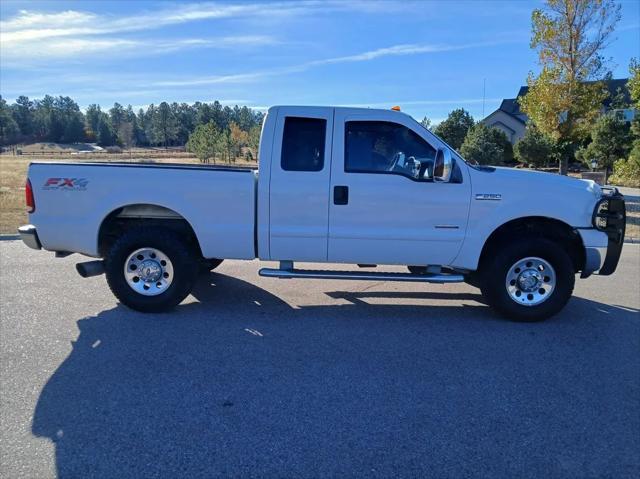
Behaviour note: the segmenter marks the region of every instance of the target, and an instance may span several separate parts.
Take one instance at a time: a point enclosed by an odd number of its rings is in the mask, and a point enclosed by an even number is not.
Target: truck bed
[[[73,162],[58,161],[46,162],[35,161],[30,163],[30,166],[35,165],[54,165],[77,166],[110,167],[115,166],[119,167],[140,168],[178,169],[204,170],[211,171],[256,172],[257,168],[246,166],[232,166],[212,164],[194,164],[162,162],[164,163],[122,161],[95,161]]]
[[[72,251],[98,257],[98,237],[101,223],[111,214],[116,214],[122,208],[133,205],[154,205],[171,210],[188,222],[196,234],[204,257],[248,259],[255,257],[255,214],[257,170],[250,168],[200,165],[111,162],[54,163],[34,162],[28,168],[37,208],[31,217],[33,223],[38,225],[38,234],[44,249],[56,251]]]

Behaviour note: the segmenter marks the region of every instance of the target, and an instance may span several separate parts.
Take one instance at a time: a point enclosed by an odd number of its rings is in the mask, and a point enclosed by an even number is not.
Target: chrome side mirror
[[[433,175],[434,181],[439,182],[449,182],[450,180],[453,168],[453,161],[451,153],[449,149],[445,148],[441,148],[437,150],[434,166],[434,171]]]

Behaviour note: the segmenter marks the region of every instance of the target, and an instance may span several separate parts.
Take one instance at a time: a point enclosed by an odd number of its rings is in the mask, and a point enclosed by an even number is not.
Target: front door
[[[333,129],[333,108],[312,108],[281,107],[278,112],[271,163],[269,207],[269,224],[270,258],[276,260],[327,261],[328,214],[332,135]]]
[[[396,112],[375,112],[375,117],[336,109],[334,120],[334,141],[329,212],[328,260],[333,262],[423,265],[445,265],[454,260],[464,239],[470,201],[470,182],[465,168],[457,167],[456,182],[446,183],[433,181],[433,167],[437,147],[445,147],[440,141],[407,116]]]

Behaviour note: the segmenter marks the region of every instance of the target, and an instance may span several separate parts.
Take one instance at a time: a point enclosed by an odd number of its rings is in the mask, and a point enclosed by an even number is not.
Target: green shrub
[[[190,136],[186,144],[186,151],[194,153],[202,163],[209,163],[212,159],[215,164],[216,157],[224,150],[223,141],[223,135],[212,120],[209,123],[198,125]]]
[[[514,148],[515,158],[521,163],[525,165],[532,165],[535,167],[545,167],[550,165],[556,158],[556,145],[554,140],[541,132],[533,125],[529,125],[526,129],[525,134],[516,144]]]
[[[615,162],[613,166],[614,174],[609,179],[609,183],[622,186],[636,187],[640,187],[640,140],[636,140],[634,143],[633,149],[628,159],[621,159]]]
[[[453,148],[459,151],[468,133],[475,123],[473,118],[467,111],[462,108],[450,112],[447,118],[436,126],[433,131]]]
[[[615,117],[613,114],[605,114],[598,118],[592,129],[591,134],[592,141],[587,147],[579,150],[576,155],[577,159],[583,162],[586,166],[590,166],[592,160],[597,160],[597,168],[604,168],[609,172],[615,162],[622,158],[626,158],[631,148],[632,138],[629,129],[629,125]]]
[[[460,149],[460,153],[465,159],[476,162],[482,165],[502,165],[505,161],[509,161],[512,157],[511,148],[505,155],[505,146],[508,142],[505,134],[501,131],[487,126],[479,122],[469,130]]]

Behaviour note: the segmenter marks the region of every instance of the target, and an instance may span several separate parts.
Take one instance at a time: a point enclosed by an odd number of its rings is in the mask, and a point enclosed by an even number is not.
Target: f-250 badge
[[[89,180],[82,178],[48,178],[42,188],[44,190],[64,190],[85,191]]]

